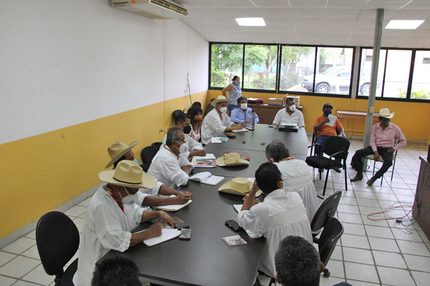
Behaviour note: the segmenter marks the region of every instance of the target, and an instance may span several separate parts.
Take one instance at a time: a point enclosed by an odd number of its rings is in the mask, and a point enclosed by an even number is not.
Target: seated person
[[[201,132],[202,142],[204,144],[210,143],[212,137],[216,137],[221,136],[224,132],[228,132],[234,130],[238,130],[243,129],[244,123],[234,124],[230,119],[226,112],[227,110],[227,105],[232,102],[222,95],[221,94],[218,98],[211,103],[214,109],[207,114],[203,121]]]
[[[237,100],[238,106],[238,108],[233,109],[231,113],[231,120],[235,123],[243,123],[247,124],[248,127],[252,120],[252,109],[248,107],[247,106],[247,98],[243,96],[242,96]],[[255,120],[254,124],[258,124],[259,122],[258,114],[254,113],[255,115]]]
[[[188,110],[187,115],[188,115],[190,119],[191,129],[190,133],[188,135],[196,141],[199,142],[201,141],[201,127],[203,119],[202,113],[203,115],[203,113],[201,108],[197,106],[193,106],[189,109]]]
[[[188,147],[185,141],[185,135],[180,127],[171,127],[167,133],[166,144],[159,150],[153,159],[147,173],[168,187],[175,189],[179,186],[188,184],[189,175],[192,169],[192,165],[185,157],[180,155],[188,151]]]
[[[250,192],[245,200],[242,208],[238,215],[238,224],[248,232],[252,237],[266,237],[258,268],[271,277],[275,277],[275,265],[274,261],[275,253],[278,248],[281,239],[289,235],[295,235],[303,237],[312,243],[312,236],[309,221],[306,214],[306,210],[299,195],[294,192],[284,192],[281,174],[277,166],[272,163],[269,162],[261,164],[255,173],[255,180]],[[264,201],[253,206],[255,195],[259,188],[265,196]]]
[[[139,279],[139,269],[135,262],[128,258],[121,256],[103,260],[96,268],[93,275],[91,286],[116,286],[120,285],[135,286],[140,286],[142,285]]]
[[[157,187],[150,189],[141,189],[137,192],[138,198],[136,204],[144,206],[159,206],[175,204],[183,204],[192,198],[192,194],[187,191],[185,192],[181,192],[172,189],[164,185],[160,182],[157,182]],[[134,156],[132,149],[138,142],[136,141],[132,142],[128,147],[124,142],[118,141],[112,144],[108,149],[108,153],[112,160],[106,165],[106,168],[110,167],[113,163],[114,169],[115,169],[118,163],[123,160],[129,160],[138,163]],[[168,196],[168,197],[159,197],[159,195]],[[175,195],[175,197],[170,197],[172,195]]]
[[[316,143],[319,144],[318,149],[318,154],[321,154],[323,148],[329,136],[337,136],[337,135],[345,137],[344,133],[344,129],[340,122],[337,118],[333,126],[327,125],[330,121],[328,117],[332,113],[333,107],[330,103],[326,103],[322,108],[323,114],[319,116],[315,119],[313,130],[317,133],[317,138]]]
[[[186,158],[187,158],[195,156],[205,156],[206,152],[203,147],[201,143],[198,142],[192,138],[188,135],[191,131],[192,128],[190,124],[190,120],[188,116],[185,113],[181,112],[178,114],[176,114],[175,121],[175,125],[180,128],[184,132],[185,136],[185,141],[188,146],[188,151],[180,155],[185,157]],[[166,142],[167,135],[166,134],[163,140],[163,144],[161,144],[160,148],[164,148],[164,146]]]
[[[320,275],[324,270],[324,265],[320,260],[320,255],[314,246],[305,239],[299,236],[287,236],[280,243],[275,255],[276,277],[276,282],[284,286],[293,285],[299,285],[316,286],[320,285]],[[333,286],[351,286],[349,283],[341,282]]]
[[[272,124],[276,126],[278,126],[282,124],[297,124],[297,126],[301,127],[305,127],[304,117],[302,112],[296,108],[295,101],[295,99],[287,96],[286,101],[286,108],[283,108],[278,111],[274,119]]]
[[[153,188],[156,184],[155,180],[143,172],[142,168],[134,162],[127,160],[123,160],[118,164],[116,169],[103,171],[99,173],[99,178],[107,184],[100,187],[93,196],[87,208],[86,215],[86,220],[83,228],[80,242],[78,267],[73,279],[74,286],[90,286],[96,262],[110,250],[115,250],[120,252],[124,252],[130,247],[141,243],[147,239],[160,236],[162,232],[162,227],[168,223],[174,228],[175,222],[169,215],[162,211],[146,211],[141,207],[134,203],[137,199],[136,194],[139,188]],[[140,223],[161,217],[161,223],[154,224],[145,231],[131,234],[131,231]],[[133,211],[124,212],[124,206],[128,206]]]
[[[283,181],[283,189],[287,192],[295,192],[299,194],[306,209],[308,220],[311,222],[319,206],[311,172],[308,165],[303,161],[290,156],[289,151],[284,142],[277,140],[273,140],[266,148],[265,152],[267,159],[278,167],[281,173]]]
[[[381,108],[379,112],[379,123],[373,125],[370,140],[370,146],[356,151],[351,163],[357,172],[356,176],[351,180],[352,182],[362,180],[363,176],[363,157],[374,153],[374,159],[378,160],[381,156],[384,162],[383,165],[373,177],[366,182],[369,187],[391,167],[393,158],[393,153],[397,150],[405,146],[407,141],[401,130],[396,124],[390,123],[391,118],[394,116],[394,112],[390,113],[389,109],[385,108]],[[397,140],[398,144],[395,144]]]

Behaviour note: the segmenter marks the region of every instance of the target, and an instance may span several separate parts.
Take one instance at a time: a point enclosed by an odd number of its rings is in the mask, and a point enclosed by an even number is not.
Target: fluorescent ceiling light
[[[385,28],[386,29],[399,29],[412,30],[417,28],[425,21],[423,20],[391,20]]]
[[[235,19],[240,26],[266,26],[264,19],[260,17],[256,17],[254,18],[235,18]]]

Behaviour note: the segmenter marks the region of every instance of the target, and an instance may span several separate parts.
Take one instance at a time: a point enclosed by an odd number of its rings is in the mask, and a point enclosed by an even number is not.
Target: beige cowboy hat
[[[241,159],[239,154],[234,152],[229,152],[231,153],[226,154],[226,156],[223,156],[216,159],[216,163],[217,165],[222,167],[227,166],[232,166],[249,165],[249,161],[242,159]]]
[[[390,113],[390,110],[387,108],[381,108],[379,112],[379,117],[382,117],[390,119],[395,116],[393,115],[395,114],[394,112]]]
[[[213,100],[211,103],[212,106],[216,106],[217,103],[223,102],[227,102],[229,104],[233,102],[231,100],[226,98],[225,96],[221,95],[220,95],[216,98],[218,99]]]
[[[157,183],[155,179],[143,171],[141,167],[136,163],[132,161],[128,160],[124,160],[119,162],[115,170],[107,170],[99,172],[99,177],[102,181],[113,185],[137,188],[152,189],[156,187]]]
[[[239,177],[231,180],[230,180],[222,185],[217,191],[231,194],[244,196],[248,194],[250,191],[252,187],[253,183],[248,180],[249,179]],[[261,190],[258,190],[255,196],[257,196],[256,197],[261,195]]]
[[[108,153],[111,158],[111,161],[107,164],[105,168],[107,168],[114,164],[115,162],[121,158],[121,157],[135,146],[137,145],[138,141],[134,141],[128,145],[127,145],[123,142],[119,141],[115,142],[110,146],[108,148]]]

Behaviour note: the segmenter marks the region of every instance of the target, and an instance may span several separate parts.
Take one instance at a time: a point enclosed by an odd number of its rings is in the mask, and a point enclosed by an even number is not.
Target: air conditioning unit
[[[178,3],[173,1],[161,0],[111,0],[111,6],[115,8],[155,19],[166,19],[186,17],[188,14],[188,10],[186,9]]]

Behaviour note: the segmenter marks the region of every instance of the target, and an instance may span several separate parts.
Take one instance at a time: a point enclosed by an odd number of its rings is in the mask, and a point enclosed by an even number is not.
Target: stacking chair
[[[36,241],[39,254],[41,261],[46,273],[49,275],[55,275],[55,285],[74,285],[72,281],[74,275],[77,269],[78,259],[74,260],[64,272],[64,267],[77,252],[79,245],[79,233],[77,228],[73,221],[68,216],[61,212],[54,211],[44,214],[39,220],[36,227]]]
[[[162,144],[162,142],[154,142],[150,145],[156,148],[158,151],[159,149]]]
[[[332,254],[336,246],[337,242],[340,238],[344,231],[342,224],[335,218],[331,218],[327,223],[322,233],[318,243],[318,247],[321,261],[325,266],[324,273],[324,277],[330,277],[330,272],[327,265]]]
[[[349,140],[343,137],[337,136],[329,136],[325,144],[322,152],[323,154],[311,155],[306,158],[306,163],[310,166],[314,168],[323,169],[327,170],[326,178],[323,191],[323,197],[325,196],[326,188],[329,174],[329,170],[334,169],[343,168],[345,176],[345,188],[347,191],[347,183],[346,160],[348,155],[348,151],[350,144]],[[325,158],[324,154],[330,156]],[[320,174],[320,180],[321,178],[321,172]],[[341,159],[337,160],[334,159]]]
[[[147,172],[154,156],[155,156],[159,149],[153,146],[148,146],[144,148],[143,148],[140,154],[142,161],[142,167],[145,172]]]
[[[318,239],[316,236],[321,229],[325,227],[329,220],[333,218],[336,212],[342,195],[342,191],[337,191],[325,199],[316,212],[312,220],[311,225],[311,230],[313,234],[313,239],[314,243],[318,243]]]
[[[373,160],[373,167],[372,176],[375,174],[376,162],[384,162],[381,156],[380,156],[378,160],[374,160],[374,156],[373,154],[363,157],[370,160]],[[398,150],[397,149],[393,156],[393,163],[392,168],[391,181],[393,180],[394,170],[395,170],[395,166],[397,155]],[[382,186],[384,176],[382,176],[380,185]]]

